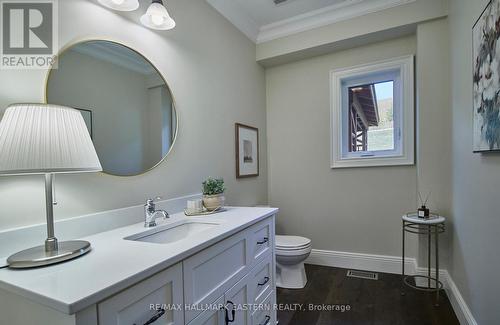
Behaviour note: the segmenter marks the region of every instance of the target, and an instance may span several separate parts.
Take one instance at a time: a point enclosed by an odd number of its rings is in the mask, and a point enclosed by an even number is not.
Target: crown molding
[[[346,20],[394,7],[411,3],[418,0],[346,0],[342,2],[303,14],[263,26],[259,26],[241,7],[238,3],[231,0],[205,0],[214,8],[256,44],[262,43],[291,35]]]
[[[257,39],[257,43],[262,43],[302,32],[346,20],[365,15],[390,8],[415,2],[417,0],[346,0],[346,1],[316,10],[267,25],[261,27]]]

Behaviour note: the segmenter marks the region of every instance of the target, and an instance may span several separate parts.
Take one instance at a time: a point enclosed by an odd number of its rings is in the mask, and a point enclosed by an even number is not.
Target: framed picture
[[[236,154],[236,178],[254,177],[259,175],[259,144],[258,129],[256,128],[238,123],[235,123],[235,140],[236,146],[235,150]]]
[[[89,132],[91,139],[94,140],[93,137],[93,114],[91,110],[83,109],[76,108],[81,114],[84,120]]]
[[[491,0],[486,7],[473,27],[473,111],[473,152],[488,152],[500,150],[500,72],[499,68],[500,58],[500,19],[500,0]]]

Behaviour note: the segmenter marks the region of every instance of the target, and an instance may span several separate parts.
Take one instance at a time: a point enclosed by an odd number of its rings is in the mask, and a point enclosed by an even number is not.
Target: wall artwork
[[[473,132],[473,152],[481,152],[496,151],[500,150],[500,41],[500,0],[492,0],[487,6],[476,23],[473,28],[473,107],[474,111]]]
[[[237,123],[235,125],[236,149],[235,147],[236,155],[236,177],[241,178],[259,176],[259,152],[258,129],[253,127]]]

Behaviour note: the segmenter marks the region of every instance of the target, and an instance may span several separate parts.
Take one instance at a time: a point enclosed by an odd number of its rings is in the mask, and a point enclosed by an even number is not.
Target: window
[[[395,165],[409,165],[414,163],[414,97],[413,56],[401,58],[345,69],[331,71],[331,164],[331,168]]]

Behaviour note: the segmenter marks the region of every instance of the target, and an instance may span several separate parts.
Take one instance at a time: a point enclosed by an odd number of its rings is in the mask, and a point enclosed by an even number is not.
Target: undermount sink
[[[203,222],[187,220],[186,220],[158,227],[136,234],[123,238],[126,240],[154,243],[163,244],[171,243],[188,238],[199,233],[213,228],[219,225],[219,223],[213,222]]]

